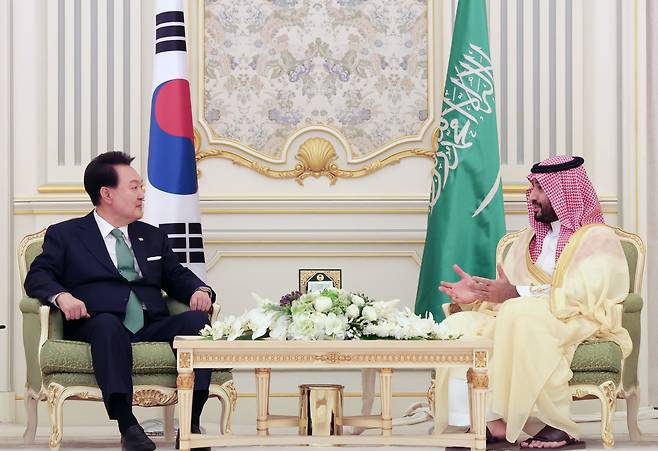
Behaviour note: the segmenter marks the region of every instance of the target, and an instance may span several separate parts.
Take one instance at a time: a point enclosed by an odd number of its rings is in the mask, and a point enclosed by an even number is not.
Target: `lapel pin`
[[[144,241],[145,240],[141,237],[138,237],[139,242],[140,241]]]

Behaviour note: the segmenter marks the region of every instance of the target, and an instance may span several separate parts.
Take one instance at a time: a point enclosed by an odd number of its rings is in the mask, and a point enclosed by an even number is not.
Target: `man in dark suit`
[[[132,158],[120,152],[109,152],[100,155],[90,162],[84,173],[85,188],[95,208],[89,215],[49,226],[45,236],[42,253],[33,262],[25,280],[25,288],[28,295],[60,308],[65,317],[64,338],[90,342],[94,371],[110,418],[118,420],[123,450],[153,450],[156,446],[146,435],[132,413],[132,343],[143,341],[162,341],[171,343],[176,335],[195,335],[209,322],[208,313],[215,296],[214,292],[190,270],[182,266],[169,245],[167,235],[158,228],[142,222],[144,194],[141,177],[130,165]],[[192,419],[192,431],[198,433],[201,411],[208,396],[211,370],[196,370]],[[162,290],[172,297],[190,305],[190,311],[170,317],[162,295]]]

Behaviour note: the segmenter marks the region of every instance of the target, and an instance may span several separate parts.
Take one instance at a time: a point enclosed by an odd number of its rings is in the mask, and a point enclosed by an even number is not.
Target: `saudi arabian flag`
[[[427,231],[416,299],[415,310],[418,315],[431,312],[437,322],[444,318],[442,304],[451,300],[438,290],[440,281],[459,281],[451,266],[456,263],[469,274],[495,278],[495,251],[498,241],[505,232],[505,227],[496,120],[493,70],[490,54],[485,0],[461,0],[458,5],[445,86],[440,125],[440,132],[433,170]]]

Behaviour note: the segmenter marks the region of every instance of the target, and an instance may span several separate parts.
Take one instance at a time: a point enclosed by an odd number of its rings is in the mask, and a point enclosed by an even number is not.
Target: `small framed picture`
[[[299,290],[303,293],[307,293],[317,291],[322,291],[323,289],[332,287],[341,289],[342,285],[342,269],[299,269]]]

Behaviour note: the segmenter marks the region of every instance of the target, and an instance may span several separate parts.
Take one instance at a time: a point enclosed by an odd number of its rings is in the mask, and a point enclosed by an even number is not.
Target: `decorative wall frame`
[[[342,269],[298,269],[299,287],[299,291],[303,293],[307,293],[309,289],[309,283],[316,283],[316,285],[320,285],[324,282],[331,282],[332,286],[339,289],[342,288]]]
[[[435,74],[441,65],[437,54],[439,34],[435,18],[438,7],[435,1],[402,0],[393,7],[383,8],[380,1],[319,2],[283,1],[265,2],[258,0],[206,0],[193,7],[197,34],[192,38],[196,115],[197,162],[209,158],[223,158],[271,178],[294,179],[301,184],[309,176],[328,177],[332,185],[339,178],[359,178],[409,157],[433,158],[438,126]]]

